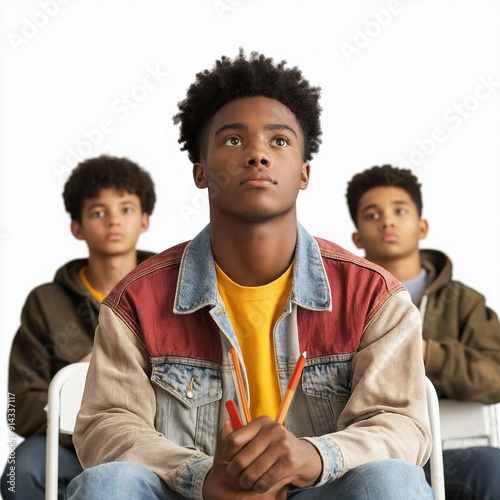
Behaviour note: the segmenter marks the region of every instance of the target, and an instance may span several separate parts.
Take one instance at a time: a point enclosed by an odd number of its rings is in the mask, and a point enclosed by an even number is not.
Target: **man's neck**
[[[99,292],[107,295],[118,282],[122,278],[129,272],[137,266],[137,256],[135,250],[124,255],[114,256],[106,256],[90,254],[86,270],[86,275],[87,279],[93,288]]]
[[[400,281],[406,281],[418,275],[422,269],[421,267],[420,256],[418,252],[406,257],[394,259],[370,259],[368,256],[367,259],[381,266],[391,273],[394,277]]]
[[[284,273],[293,260],[297,238],[297,220],[289,218],[278,224],[274,221],[244,224],[240,222],[219,224],[211,222],[211,242],[215,260],[224,272],[228,276],[235,282],[243,286],[260,286],[272,282]]]

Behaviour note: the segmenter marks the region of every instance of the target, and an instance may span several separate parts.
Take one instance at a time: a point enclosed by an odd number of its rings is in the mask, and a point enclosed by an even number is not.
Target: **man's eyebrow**
[[[127,195],[123,197],[124,198],[120,200],[120,204],[130,203],[134,203],[137,201],[133,199],[131,194],[129,195],[127,197]]]
[[[221,126],[215,133],[215,136],[217,136],[221,133],[227,130],[242,130],[247,131],[249,127],[242,123],[232,123]],[[268,131],[277,130],[284,130],[288,131],[297,137],[297,134],[293,128],[285,124],[272,123],[264,125],[264,130],[270,130]]]
[[[107,204],[105,202],[97,201],[99,202],[94,202],[90,204],[87,208],[87,210],[99,209],[103,208],[107,208]],[[122,206],[127,205],[135,205],[136,203],[137,202],[130,198],[126,198],[122,200],[118,203]]]
[[[91,203],[87,208],[87,210],[91,210],[97,208],[104,208],[105,206],[105,204],[101,202],[93,202],[95,203]]]
[[[377,209],[378,207],[378,205],[374,203],[367,205],[361,208],[361,212],[365,212],[365,211],[373,209]]]
[[[221,126],[215,133],[215,137],[226,130],[248,130],[248,127],[242,123],[231,123]]]
[[[379,208],[379,205],[376,203],[372,203],[362,208],[361,211],[364,212],[371,209],[375,209]],[[392,206],[393,205],[407,205],[411,204],[407,201],[405,200],[395,200],[390,202]]]
[[[297,134],[293,128],[285,124],[268,124],[264,127],[266,131],[267,130],[285,130],[291,132],[297,138]]]

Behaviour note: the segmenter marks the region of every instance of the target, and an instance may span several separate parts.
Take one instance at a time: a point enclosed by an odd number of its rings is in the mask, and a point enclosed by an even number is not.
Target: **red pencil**
[[[299,356],[287,388],[287,390],[279,408],[275,421],[281,424],[283,424],[287,412],[291,403],[297,386],[300,379],[303,368],[306,360],[306,350]]]
[[[237,430],[243,426],[243,422],[242,422],[235,403],[233,400],[229,400],[225,403],[228,411],[233,428],[233,430]]]

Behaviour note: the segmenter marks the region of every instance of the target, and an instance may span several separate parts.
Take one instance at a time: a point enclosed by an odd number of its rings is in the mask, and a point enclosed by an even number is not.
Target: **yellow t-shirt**
[[[86,268],[85,266],[79,269],[79,276],[82,281],[84,285],[92,296],[97,300],[100,302],[102,302],[106,296],[106,295],[99,292],[93,288],[87,278],[85,272]]]
[[[293,262],[285,273],[273,282],[262,286],[254,287],[241,286],[234,282],[216,265],[218,289],[225,306],[240,345],[248,377],[250,394],[250,412],[252,419],[263,415],[267,415],[274,419],[278,411],[281,401],[281,394],[279,389],[275,358],[273,336],[274,325],[282,313],[291,291]]]

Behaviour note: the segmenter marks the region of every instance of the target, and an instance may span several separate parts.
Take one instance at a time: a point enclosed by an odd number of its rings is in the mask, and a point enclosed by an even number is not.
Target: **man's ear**
[[[76,239],[83,240],[85,239],[83,228],[80,222],[72,219],[71,223],[70,228],[73,235]]]
[[[142,212],[141,223],[141,233],[145,232],[149,228],[150,218],[148,213],[144,212],[143,214]]]
[[[301,174],[301,178],[300,189],[303,190],[307,189],[310,177],[310,163],[308,162],[304,162],[302,166]]]
[[[206,177],[206,170],[204,162],[198,162],[193,164],[193,177],[195,184],[199,189],[203,189],[208,187],[208,183]]]
[[[358,249],[362,249],[364,248],[359,232],[354,232],[352,235],[352,240],[355,245]]]
[[[425,219],[420,219],[419,222],[419,239],[423,239],[427,236],[429,228],[429,225],[427,220]]]

